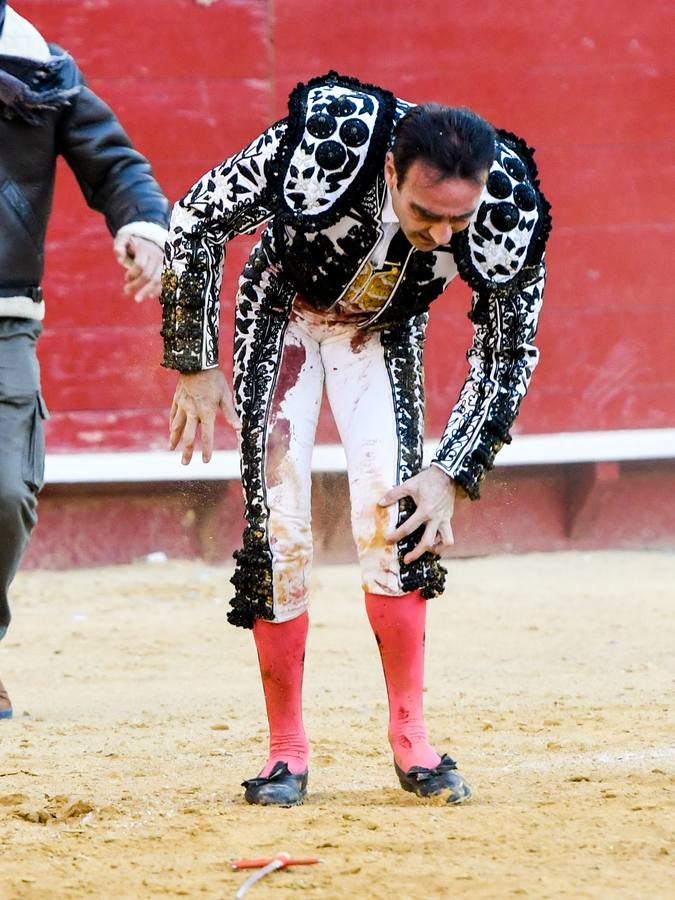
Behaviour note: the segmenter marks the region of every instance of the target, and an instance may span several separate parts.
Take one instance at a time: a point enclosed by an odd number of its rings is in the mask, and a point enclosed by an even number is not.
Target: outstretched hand
[[[199,428],[201,435],[202,457],[203,463],[208,463],[212,455],[214,443],[215,420],[218,410],[221,410],[226,421],[236,430],[240,429],[241,425],[233,404],[231,392],[224,375],[220,369],[214,368],[190,374],[180,373],[171,408],[169,424],[169,450],[175,449],[182,440],[182,465],[188,465],[192,458]]]
[[[414,548],[406,554],[403,560],[405,564],[410,564],[429,551],[442,556],[454,543],[451,522],[454,509],[456,487],[455,482],[438,467],[431,466],[401,484],[389,490],[379,502],[380,506],[389,506],[407,496],[412,498],[416,507],[415,512],[402,524],[387,536],[387,541],[398,542],[424,525],[423,535]]]
[[[117,235],[113,243],[113,248],[117,261],[126,269],[125,278],[124,292],[128,294],[135,294],[134,298],[138,303],[147,298],[159,298],[161,287],[160,281],[164,254],[162,248],[153,242],[139,236],[123,233]]]

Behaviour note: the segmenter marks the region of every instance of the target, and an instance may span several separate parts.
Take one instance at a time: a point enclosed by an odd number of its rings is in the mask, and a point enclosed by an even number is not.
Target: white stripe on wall
[[[239,477],[238,451],[215,451],[211,463],[205,465],[197,453],[189,466],[181,466],[179,453],[166,451],[49,453],[46,459],[46,480],[47,484],[162,482],[198,480],[227,480]],[[497,456],[496,463],[500,466],[544,465],[570,463],[664,459],[675,458],[675,428],[560,433],[515,436],[511,445],[505,446]],[[316,472],[344,472],[347,466],[341,445],[318,445],[314,451],[312,465]],[[435,451],[436,443],[428,443],[424,461],[429,462]]]

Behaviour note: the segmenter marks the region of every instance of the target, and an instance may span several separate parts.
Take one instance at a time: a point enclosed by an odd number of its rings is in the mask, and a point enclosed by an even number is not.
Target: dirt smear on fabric
[[[672,896],[675,765],[674,687],[675,555],[652,553],[572,553],[450,561],[447,594],[429,603],[426,713],[435,746],[453,756],[476,792],[470,804],[454,808],[421,802],[398,788],[386,740],[386,699],[375,642],[367,622],[355,566],[316,568],[306,670],[305,719],[313,747],[306,805],[289,810],[248,807],[239,782],[257,772],[267,755],[264,710],[251,634],[225,622],[230,571],[193,562],[141,563],[120,568],[19,574],[13,594],[14,623],[0,649],[0,673],[14,701],[15,719],[0,722],[0,896],[6,898],[233,897],[246,875],[228,870],[232,858],[288,853],[321,856],[323,864],[273,873],[250,890],[249,898],[410,898],[595,897],[658,898]]]

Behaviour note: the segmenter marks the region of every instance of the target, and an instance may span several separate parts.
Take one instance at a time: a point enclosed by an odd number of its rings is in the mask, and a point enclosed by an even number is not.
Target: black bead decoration
[[[326,108],[327,113],[332,116],[343,117],[351,115],[356,111],[357,107],[354,102],[345,97],[337,98],[331,101]]]
[[[368,140],[369,132],[367,125],[361,120],[353,118],[344,122],[340,128],[340,136],[343,142],[349,147],[358,147],[364,144]]]
[[[335,118],[325,113],[318,113],[307,119],[307,129],[312,136],[321,139],[325,139],[331,136],[337,130],[337,122]]]
[[[526,168],[522,161],[513,157],[508,156],[504,159],[503,166],[507,173],[513,177],[516,180],[520,182],[524,181],[526,177]]]
[[[491,196],[497,199],[505,199],[511,195],[512,189],[512,185],[510,180],[507,175],[500,171],[493,171],[489,176],[487,184],[487,189]]]
[[[346,150],[343,145],[335,141],[328,140],[323,142],[317,147],[315,157],[317,162],[324,170],[331,171],[339,169],[345,163],[347,156]]]
[[[513,204],[506,202],[501,202],[492,209],[490,215],[491,222],[494,227],[500,231],[505,232],[511,231],[518,225],[520,216],[518,210]]]
[[[513,193],[514,201],[518,208],[521,210],[529,212],[534,210],[536,206],[536,197],[533,189],[528,184],[522,183],[516,186]]]

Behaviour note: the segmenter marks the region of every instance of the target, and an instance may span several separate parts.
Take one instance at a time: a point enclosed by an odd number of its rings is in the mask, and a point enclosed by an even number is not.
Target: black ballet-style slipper
[[[456,770],[456,762],[444,753],[438,765],[432,769],[419,766],[413,766],[405,773],[394,760],[395,769],[402,788],[406,791],[414,793],[419,797],[425,798],[432,797],[442,799],[449,804],[457,804],[467,801],[472,795],[471,788],[463,778]]]
[[[275,764],[268,777],[257,777],[241,782],[245,789],[244,799],[250,804],[289,807],[302,804],[306,795],[308,776],[308,770],[298,775],[290,773],[286,762],[280,761]]]

